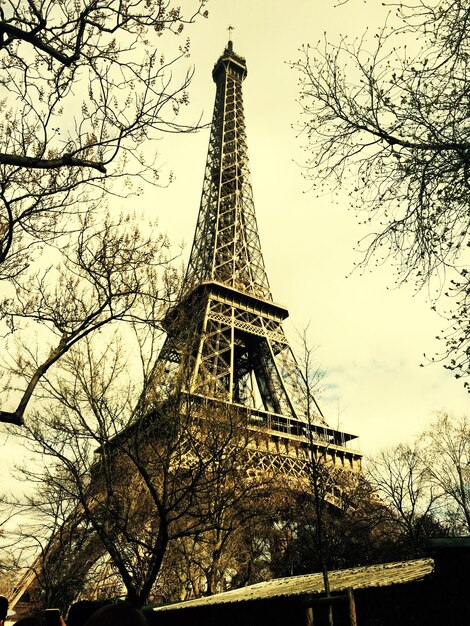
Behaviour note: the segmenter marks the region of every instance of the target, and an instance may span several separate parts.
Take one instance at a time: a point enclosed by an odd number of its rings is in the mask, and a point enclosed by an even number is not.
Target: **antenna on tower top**
[[[232,32],[234,30],[234,29],[235,28],[230,25],[227,30],[228,30],[229,34],[228,46],[228,50],[231,52],[233,52]]]

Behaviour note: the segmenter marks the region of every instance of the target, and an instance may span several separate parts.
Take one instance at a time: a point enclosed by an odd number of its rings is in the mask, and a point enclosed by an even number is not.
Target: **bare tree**
[[[191,599],[240,587],[265,580],[273,575],[269,562],[273,530],[278,519],[280,494],[285,492],[285,484],[280,486],[281,478],[271,471],[255,469],[249,459],[242,460],[248,450],[241,446],[238,451],[238,462],[236,466],[230,461],[232,478],[225,472],[223,489],[220,484],[209,497],[211,501],[211,527],[205,532],[171,542],[154,592],[154,601],[172,602]],[[250,433],[249,448],[256,444],[258,438]]]
[[[63,245],[55,267],[39,267],[27,281],[15,281],[15,294],[0,301],[0,313],[9,326],[10,336],[3,364],[9,374],[8,387],[10,391],[18,388],[19,400],[14,411],[0,410],[0,421],[22,425],[25,411],[42,378],[48,374],[53,366],[76,344],[93,334],[99,333],[107,325],[124,321],[158,319],[158,308],[169,300],[171,289],[171,272],[168,268],[169,245],[166,239],[157,235],[150,224],[147,234],[143,234],[137,217],[124,216],[113,222],[109,216],[94,216],[87,214],[82,222],[78,236]],[[31,339],[33,331],[39,334],[41,340],[36,342]]]
[[[199,126],[182,121],[178,112],[188,101],[187,91],[192,72],[183,67],[189,54],[189,41],[179,42],[184,27],[204,12],[205,0],[187,3],[184,12],[169,1],[67,0],[32,0],[4,2],[0,8],[0,83],[6,90],[1,104],[0,143],[0,317],[2,344],[3,396],[0,408],[0,421],[22,426],[26,410],[38,391],[38,381],[49,373],[73,345],[110,324],[129,319],[137,313],[144,293],[159,292],[161,285],[150,285],[150,272],[162,263],[166,244],[155,232],[156,224],[149,225],[154,233],[144,235],[133,216],[105,214],[105,196],[127,196],[140,192],[143,184],[159,184],[159,163],[151,142],[170,132],[190,132]]]
[[[325,594],[327,598],[331,596],[328,568],[329,545],[325,522],[329,496],[333,491],[336,479],[335,472],[328,454],[328,443],[319,438],[318,433],[319,409],[313,394],[318,383],[319,373],[314,361],[314,349],[309,346],[305,330],[301,338],[303,351],[300,369],[301,382],[305,398],[306,432],[308,443],[306,466],[306,482],[304,489],[303,498],[311,499],[313,506],[314,516],[309,515],[311,508],[302,506],[301,509],[311,532],[316,548],[324,583]],[[328,625],[333,626],[333,608],[331,603],[328,607]]]
[[[140,606],[148,597],[161,570],[167,549],[171,542],[202,535],[215,529],[222,512],[228,520],[227,508],[232,507],[234,520],[241,518],[236,511],[248,509],[240,505],[244,493],[251,493],[258,481],[246,482],[244,456],[251,436],[247,420],[220,410],[210,404],[194,402],[185,394],[158,395],[154,377],[159,331],[152,322],[158,315],[154,309],[147,324],[135,319],[128,324],[135,332],[135,349],[140,348],[141,366],[139,379],[138,359],[132,359],[131,336],[125,332],[119,343],[117,336],[112,336],[105,345],[89,334],[63,357],[61,371],[39,381],[44,394],[50,398],[25,427],[25,438],[46,462],[46,467],[37,470],[30,463],[22,470],[28,480],[38,480],[50,486],[50,494],[62,493],[72,502],[99,544],[94,551],[95,556],[106,555],[125,588],[128,601]],[[86,562],[87,551],[83,556],[78,548],[72,560]],[[154,308],[155,299],[149,299],[149,306]]]
[[[467,417],[463,416],[458,418],[442,412],[438,417],[423,434],[424,457],[430,481],[438,492],[442,494],[446,502],[447,517],[452,518],[454,531],[466,533],[470,532],[470,425]]]
[[[154,182],[158,179],[158,169],[153,151],[141,150],[145,142],[158,138],[164,132],[187,132],[195,127],[178,121],[177,112],[187,101],[186,89],[191,77],[190,73],[177,74],[178,63],[189,53],[188,40],[173,50],[168,36],[181,34],[185,25],[203,13],[204,0],[196,0],[185,5],[185,13],[170,0],[84,0],[78,3],[71,0],[29,0],[25,2],[12,0],[0,6],[0,83],[4,88],[5,96],[0,105],[2,111],[0,157],[0,277],[18,276],[30,263],[33,252],[39,244],[53,240],[76,226],[72,217],[99,196],[109,182],[113,182],[113,193],[117,193],[116,179],[123,176],[137,176],[142,180]]]
[[[57,482],[52,484],[43,479],[33,495],[26,496],[24,501],[16,497],[14,504],[20,512],[27,512],[26,522],[23,520],[16,530],[11,530],[11,538],[15,540],[16,563],[16,571],[24,573],[9,590],[10,606],[16,606],[26,590],[28,597],[28,612],[32,614],[41,612],[44,607],[59,607],[64,614],[70,604],[89,581],[89,571],[102,553],[102,549],[93,530],[75,501]]]
[[[15,509],[12,504],[7,494],[0,495],[0,544],[1,548],[0,565],[0,594],[9,597],[20,574],[19,563],[19,555],[16,549],[16,537],[13,536],[11,531],[14,526]]]
[[[401,544],[397,540],[398,534],[395,519],[390,523],[391,512],[375,495],[370,484],[361,476],[347,477],[343,474],[341,498],[335,498],[335,505],[326,506],[322,515],[326,562],[329,570],[361,566],[396,560],[404,556]],[[279,519],[283,521],[275,527],[272,535],[271,576],[286,576],[321,571],[322,565],[318,547],[316,524],[316,514],[314,502],[304,494],[289,494],[283,514]]]
[[[273,511],[271,507],[274,495],[279,488],[275,474],[266,470],[259,471],[252,467],[246,451],[248,447],[253,445],[255,441],[253,433],[249,432],[249,441],[244,446],[238,439],[236,455],[234,449],[229,452],[230,462],[226,454],[222,460],[224,467],[219,464],[210,469],[219,476],[214,482],[214,488],[209,497],[209,516],[210,524],[208,530],[185,543],[178,546],[179,570],[183,570],[181,578],[186,581],[186,597],[195,597],[214,594],[245,584],[252,579],[253,570],[262,550],[263,536],[273,523]]]
[[[375,457],[369,460],[367,467],[366,477],[375,491],[378,498],[385,506],[383,512],[386,517],[388,532],[393,533],[395,543],[404,545],[404,556],[413,557],[421,556],[425,542],[430,532],[435,531],[438,525],[437,521],[440,513],[439,506],[440,492],[431,484],[428,468],[423,458],[423,451],[418,441],[413,445],[402,444],[381,452]]]
[[[365,241],[364,264],[373,257],[380,263],[391,257],[402,281],[413,280],[419,287],[438,274],[443,292],[455,297],[450,316],[450,326],[444,330],[446,367],[454,371],[457,377],[470,375],[469,276],[467,268],[470,225],[468,208],[470,200],[468,179],[470,147],[468,139],[469,78],[468,69],[470,7],[464,0],[448,0],[438,3],[417,0],[410,3],[389,5],[395,13],[371,41],[366,35],[351,42],[345,37],[336,43],[320,42],[316,47],[304,46],[300,60],[292,64],[300,76],[302,117],[299,126],[309,155],[305,173],[316,185],[351,186],[351,195],[356,198],[357,212],[375,229]]]

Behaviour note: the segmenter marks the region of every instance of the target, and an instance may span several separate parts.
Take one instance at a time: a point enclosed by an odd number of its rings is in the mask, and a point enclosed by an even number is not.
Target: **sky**
[[[371,36],[389,12],[379,1],[350,0],[342,5],[330,0],[315,2],[305,0],[258,2],[251,0],[214,0],[208,4],[209,18],[187,28],[195,74],[189,96],[193,114],[203,111],[204,121],[210,121],[215,92],[211,71],[228,40],[228,26],[233,26],[232,38],[235,52],[246,58],[248,73],[243,89],[250,167],[261,245],[274,299],[288,308],[290,315],[284,326],[295,350],[298,333],[308,326],[308,341],[315,347],[318,365],[327,372],[325,392],[317,398],[329,424],[358,435],[357,446],[365,455],[412,438],[430,423],[436,411],[446,410],[458,414],[468,413],[469,397],[462,384],[439,364],[427,364],[427,358],[443,348],[435,338],[446,323],[430,310],[426,292],[415,293],[411,287],[397,289],[391,266],[351,273],[360,258],[356,242],[369,231],[360,228],[345,192],[317,197],[302,175],[302,139],[292,127],[299,118],[298,77],[286,62],[297,60],[302,43],[314,44],[325,35],[333,42],[342,35],[359,36],[367,28]],[[174,181],[167,190],[148,191],[141,200],[145,204],[154,198],[161,226],[173,241],[186,243],[183,259],[187,259],[197,217],[209,136],[207,129],[195,135],[178,136],[162,155],[174,174]]]
[[[301,140],[292,126],[299,119],[298,77],[286,62],[297,60],[301,44],[318,42],[325,34],[331,42],[346,34],[354,38],[367,28],[371,34],[384,21],[387,11],[378,0],[351,0],[343,5],[331,0],[281,0],[212,0],[208,3],[209,17],[187,27],[184,34],[191,38],[191,56],[187,63],[195,68],[185,118],[210,122],[215,93],[211,70],[227,43],[229,26],[233,27],[232,37],[235,52],[247,59],[248,75],[244,83],[244,103],[251,174],[261,245],[274,300],[288,308],[290,315],[284,327],[295,351],[298,335],[305,327],[319,367],[326,371],[325,390],[317,399],[330,426],[358,435],[354,445],[367,455],[412,438],[430,423],[436,411],[444,410],[459,414],[468,413],[469,397],[462,384],[439,364],[419,366],[427,361],[422,354],[432,355],[443,347],[434,339],[445,323],[431,310],[424,291],[417,294],[410,288],[396,289],[392,267],[385,266],[362,273],[352,272],[361,255],[355,250],[358,240],[367,233],[358,224],[346,192],[316,196],[302,175],[302,165],[305,158]],[[141,196],[124,205],[159,219],[159,226],[174,244],[184,243],[183,262],[188,258],[198,212],[209,136],[208,128],[195,134],[167,136],[159,143],[158,158],[162,167],[162,180],[171,169],[174,181],[166,188],[145,188]],[[12,438],[0,431],[0,445],[14,447]]]

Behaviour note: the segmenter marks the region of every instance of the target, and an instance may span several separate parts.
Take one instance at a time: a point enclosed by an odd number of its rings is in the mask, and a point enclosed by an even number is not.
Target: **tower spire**
[[[272,300],[263,260],[257,227],[249,167],[242,92],[242,84],[247,74],[246,60],[227,48],[215,64],[212,74],[217,87],[199,215],[183,290],[187,291],[203,281],[212,280],[257,296]]]

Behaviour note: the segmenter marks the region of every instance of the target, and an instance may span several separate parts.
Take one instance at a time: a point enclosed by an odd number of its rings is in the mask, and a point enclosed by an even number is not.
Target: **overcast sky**
[[[295,345],[296,330],[309,325],[310,344],[318,346],[317,359],[327,373],[327,390],[318,400],[330,424],[359,435],[358,444],[364,454],[410,438],[428,423],[435,411],[448,410],[460,414],[468,411],[469,397],[462,384],[440,365],[421,366],[424,353],[431,355],[443,347],[434,339],[446,323],[431,312],[424,293],[415,294],[411,288],[395,289],[392,269],[388,266],[360,275],[349,275],[360,256],[355,250],[356,242],[367,232],[359,228],[347,194],[316,197],[301,174],[302,141],[291,127],[299,116],[297,75],[285,62],[297,59],[302,43],[316,43],[326,30],[328,38],[336,41],[341,34],[360,35],[367,27],[371,35],[388,14],[379,1],[350,0],[347,4],[335,7],[336,2],[304,0],[259,2],[251,0],[214,0],[208,4],[209,18],[186,30],[191,39],[191,59],[196,71],[190,95],[193,113],[203,109],[206,121],[211,118],[215,89],[210,70],[228,42],[228,25],[233,26],[234,50],[247,60],[248,75],[244,83],[244,100],[251,174],[261,242],[274,300],[286,306],[291,314],[284,327]],[[173,143],[176,156],[166,147],[164,157],[176,176],[169,189],[146,194],[144,202],[154,198],[161,225],[173,241],[185,240],[187,259],[197,217],[208,142],[208,130],[193,136],[177,137]]]
[[[302,174],[300,165],[305,156],[300,147],[302,142],[291,127],[299,117],[297,75],[285,62],[297,59],[302,43],[316,43],[325,33],[333,41],[343,34],[360,35],[367,26],[371,34],[387,15],[379,0],[352,0],[338,7],[332,0],[269,0],[213,0],[208,4],[209,18],[187,28],[186,33],[191,39],[191,60],[195,70],[187,114],[196,119],[201,112],[206,123],[211,119],[215,90],[210,71],[228,41],[228,25],[233,26],[234,51],[247,59],[248,73],[243,89],[251,174],[262,249],[274,300],[287,307],[291,315],[284,325],[295,349],[296,331],[307,327],[311,345],[316,345],[318,363],[327,373],[325,393],[317,399],[330,425],[358,435],[358,446],[366,455],[412,437],[430,421],[435,411],[446,410],[461,414],[468,411],[469,397],[462,384],[440,365],[421,366],[424,352],[431,355],[442,347],[434,339],[445,323],[430,311],[425,292],[414,295],[411,288],[394,289],[394,275],[389,266],[360,275],[351,271],[360,257],[354,246],[367,231],[360,230],[346,194],[314,196]],[[185,242],[184,260],[188,257],[198,211],[209,136],[207,129],[195,135],[182,135],[164,139],[158,148],[163,169],[174,171],[174,182],[166,189],[146,189],[141,197],[130,204],[159,218],[160,226],[175,244]],[[2,433],[3,457],[14,443]]]

